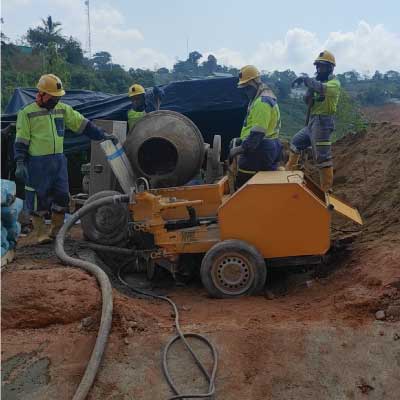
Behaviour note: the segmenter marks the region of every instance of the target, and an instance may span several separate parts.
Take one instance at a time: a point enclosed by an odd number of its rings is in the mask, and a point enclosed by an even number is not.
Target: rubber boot
[[[319,170],[320,176],[320,183],[321,189],[325,192],[330,192],[332,191],[333,183],[333,167],[327,167]]]
[[[33,230],[31,234],[36,244],[45,244],[51,242],[51,239],[48,234],[47,229],[44,218],[40,216],[34,215],[32,219],[34,229]]]
[[[298,168],[298,163],[300,158],[300,154],[295,153],[291,151],[289,155],[289,159],[285,166],[286,171],[290,171],[297,170]]]
[[[23,208],[20,214],[19,213],[18,221],[20,222],[21,226],[21,233],[23,234],[27,234],[31,232],[31,219],[30,212],[24,208]]]
[[[64,213],[54,212],[53,210],[52,214],[51,221],[50,238],[55,239],[59,231],[63,225],[64,223],[64,219],[65,215]]]

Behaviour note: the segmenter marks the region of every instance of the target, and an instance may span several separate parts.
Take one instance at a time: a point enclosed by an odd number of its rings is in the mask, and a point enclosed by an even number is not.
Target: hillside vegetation
[[[239,71],[235,68],[220,65],[215,56],[211,55],[203,62],[203,55],[196,51],[191,52],[186,60],[178,60],[171,69],[163,67],[154,71],[131,67],[127,70],[123,66],[113,63],[111,54],[104,51],[97,52],[90,59],[86,57],[80,43],[75,38],[63,36],[60,22],[54,22],[50,16],[42,20],[42,25],[28,29],[24,38],[27,46],[18,46],[12,42],[2,33],[1,44],[2,56],[1,60],[2,74],[1,80],[2,112],[6,106],[16,87],[35,87],[39,76],[44,73],[55,73],[62,79],[67,89],[84,89],[116,94],[125,93],[131,84],[139,83],[146,87],[165,84],[174,81],[220,76],[224,74],[237,76]],[[393,98],[400,98],[400,73],[391,70],[383,74],[377,71],[370,80],[353,71],[337,75],[343,86],[338,112],[337,127],[334,139],[339,138],[350,131],[356,131],[365,125],[359,110],[359,105],[377,105],[382,104]],[[304,125],[306,108],[301,99],[292,97],[291,82],[296,78],[296,74],[290,70],[285,71],[263,72],[262,80],[271,86],[278,96],[282,117],[282,135],[289,138]]]

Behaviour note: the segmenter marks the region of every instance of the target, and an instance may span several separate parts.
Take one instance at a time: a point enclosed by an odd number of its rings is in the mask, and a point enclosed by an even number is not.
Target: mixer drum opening
[[[203,163],[205,154],[203,137],[195,124],[189,118],[172,111],[162,110],[149,113],[139,120],[127,136],[124,147],[133,171],[136,177],[144,177],[151,182],[152,187],[163,187],[184,185],[199,173]]]
[[[138,163],[143,172],[148,175],[163,175],[171,173],[175,171],[178,161],[178,153],[176,148],[173,143],[172,143],[166,139],[158,137],[159,138],[152,138],[145,141],[140,147],[138,151]]]

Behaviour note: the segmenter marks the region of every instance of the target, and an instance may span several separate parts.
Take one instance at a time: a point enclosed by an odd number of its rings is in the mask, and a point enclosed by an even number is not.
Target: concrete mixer
[[[127,133],[127,123],[123,121],[95,120],[95,123],[110,133],[115,134],[123,145],[132,168],[136,176],[145,177],[150,183],[152,188],[184,185],[195,178],[199,181],[212,183],[224,174],[219,160],[221,151],[221,141],[219,135],[215,136],[212,146],[204,142],[202,135],[196,125],[188,118],[181,114],[171,111],[162,110],[150,113],[143,118]],[[99,143],[91,142],[91,163],[82,167],[84,192],[91,196],[101,191],[108,190],[120,190],[118,183]]]

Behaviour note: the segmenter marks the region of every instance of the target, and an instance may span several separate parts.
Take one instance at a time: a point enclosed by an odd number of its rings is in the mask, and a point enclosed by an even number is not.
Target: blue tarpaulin
[[[162,86],[165,94],[160,109],[176,111],[189,117],[199,128],[206,142],[212,143],[213,134],[220,134],[223,139],[223,145],[227,144],[231,138],[239,136],[247,105],[246,97],[237,88],[237,78],[214,78],[175,82]],[[126,120],[127,110],[132,106],[127,94],[115,95],[85,90],[67,90],[66,95],[62,98],[63,102],[70,105],[89,119]],[[17,88],[14,93],[2,116],[2,129],[6,128],[10,123],[15,122],[19,110],[35,100],[37,89]],[[64,145],[64,152],[68,154],[89,149],[89,140],[84,136],[67,132]],[[11,151],[12,147],[9,142],[7,147],[8,159],[12,159]]]

